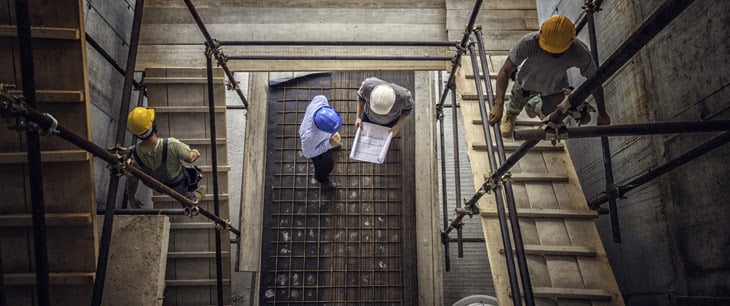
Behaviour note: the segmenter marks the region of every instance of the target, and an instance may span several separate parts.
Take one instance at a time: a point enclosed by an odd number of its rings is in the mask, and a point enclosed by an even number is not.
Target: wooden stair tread
[[[46,213],[46,226],[69,226],[90,225],[92,222],[92,218],[91,213]],[[33,225],[31,214],[4,214],[0,216],[0,227],[27,227]]]
[[[538,126],[542,124],[542,122],[538,120],[520,120],[518,116],[518,120],[515,123],[515,125],[520,126]],[[482,120],[480,119],[472,119],[472,124],[478,125],[482,125]]]
[[[196,105],[194,106],[151,106],[149,107],[154,108],[156,113],[205,113],[209,112],[209,106]],[[215,106],[214,110],[218,113],[222,113],[226,111],[226,106]],[[145,83],[147,80],[145,78]]]
[[[512,173],[511,178],[511,182],[569,182],[569,177],[565,174],[540,173]]]
[[[95,273],[91,272],[73,272],[55,273],[49,273],[49,283],[52,285],[84,285],[93,284],[95,280]],[[36,285],[36,273],[4,273],[4,285]]]
[[[173,258],[215,258],[217,252],[213,251],[170,251],[167,255],[168,259]],[[230,253],[227,251],[222,251],[221,254],[222,257],[229,257]]]
[[[592,218],[597,218],[598,214],[596,211],[590,210],[574,210],[552,209],[519,208],[517,210],[519,217],[538,218],[575,218],[579,219]],[[480,215],[484,217],[497,217],[497,210],[489,210],[481,210]]]
[[[569,288],[540,287],[533,287],[533,293],[536,298],[550,298],[573,299],[607,300],[611,300],[612,295],[609,291],[602,289]]]
[[[41,90],[36,90],[36,100],[39,102],[84,102],[85,99],[83,91],[59,90],[51,90],[43,89]],[[22,90],[11,90],[7,92],[14,96],[23,96]]]
[[[197,230],[201,229],[210,230],[214,229],[214,222],[210,221],[212,222],[195,222],[175,223],[171,223],[170,225],[170,229],[173,230]]]
[[[152,195],[152,200],[155,202],[178,202],[178,201],[171,197],[165,194],[160,194],[156,195]],[[213,199],[213,194],[205,194],[201,200],[202,201],[212,201]],[[229,198],[229,194],[225,193],[227,194],[219,194],[219,200],[226,200]]]
[[[563,151],[565,147],[562,143],[556,143],[556,145],[552,145],[551,143],[547,142],[538,143],[538,144],[529,150],[540,151]],[[520,142],[513,143],[504,143],[504,147],[505,151],[516,151],[521,147],[522,143]],[[476,151],[487,151],[487,147],[485,142],[472,142],[472,148]]]
[[[57,150],[53,151],[41,151],[41,162],[70,162],[87,161],[91,158],[91,154],[83,150]],[[11,152],[9,153],[0,153],[0,164],[24,164],[28,162],[27,157],[27,152]]]
[[[164,283],[168,286],[173,286],[177,287],[186,286],[217,286],[217,279],[191,279],[190,280],[186,279],[166,279]],[[230,279],[225,278],[222,280],[224,284],[230,284]]]
[[[543,255],[566,256],[596,256],[597,252],[595,248],[588,247],[582,246],[559,246],[537,245],[524,245],[524,249],[526,254],[533,255]],[[504,254],[504,248],[499,248],[500,254]]]
[[[205,77],[145,77],[144,81],[146,85],[155,84],[207,84],[209,78]],[[213,77],[213,84],[221,84],[225,83],[225,77]]]
[[[34,38],[57,39],[70,40],[78,40],[80,37],[79,30],[76,28],[48,27],[42,27],[32,26],[31,29],[31,36]],[[0,25],[0,37],[17,37],[17,27],[14,25]]]

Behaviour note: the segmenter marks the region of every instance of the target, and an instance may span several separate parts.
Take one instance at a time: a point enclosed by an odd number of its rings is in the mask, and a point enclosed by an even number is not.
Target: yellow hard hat
[[[152,133],[152,128],[155,117],[155,113],[154,109],[150,108],[140,107],[136,107],[128,114],[128,126],[131,132],[135,135],[143,138],[148,136]]]
[[[572,21],[567,17],[559,15],[549,17],[542,25],[539,36],[539,44],[542,49],[550,53],[559,54],[565,52],[571,45],[576,35],[576,30]]]

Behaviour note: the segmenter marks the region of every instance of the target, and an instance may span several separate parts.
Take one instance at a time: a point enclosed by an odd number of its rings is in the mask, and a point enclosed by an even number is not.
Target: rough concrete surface
[[[169,236],[170,222],[168,216],[115,216],[110,249],[102,304],[110,306],[115,305],[125,306],[130,305],[162,305],[165,282],[165,276]],[[97,218],[99,232],[103,231],[104,215]]]

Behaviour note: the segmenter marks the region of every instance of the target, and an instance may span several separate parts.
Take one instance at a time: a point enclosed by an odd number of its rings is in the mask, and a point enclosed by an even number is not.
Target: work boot
[[[194,200],[193,199],[194,203],[199,203],[202,199],[205,194],[205,191],[206,187],[201,185],[202,186],[198,186],[198,188],[194,191],[194,195],[195,199]]]
[[[505,115],[500,126],[502,137],[507,138],[511,137],[514,130],[515,122],[517,120],[516,116],[505,114]]]
[[[524,107],[526,113],[529,118],[534,118],[538,116],[538,115],[532,107],[528,104]]]
[[[337,189],[337,184],[333,181],[331,180],[326,181],[328,182],[323,182],[322,185],[322,189],[325,191],[332,191]]]

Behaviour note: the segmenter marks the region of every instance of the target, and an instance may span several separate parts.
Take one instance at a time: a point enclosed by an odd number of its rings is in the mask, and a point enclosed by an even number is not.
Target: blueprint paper
[[[389,127],[374,124],[366,122],[362,122],[361,126],[357,130],[350,154],[350,158],[356,160],[374,163],[382,164],[386,157],[390,142],[392,138],[392,134]]]

